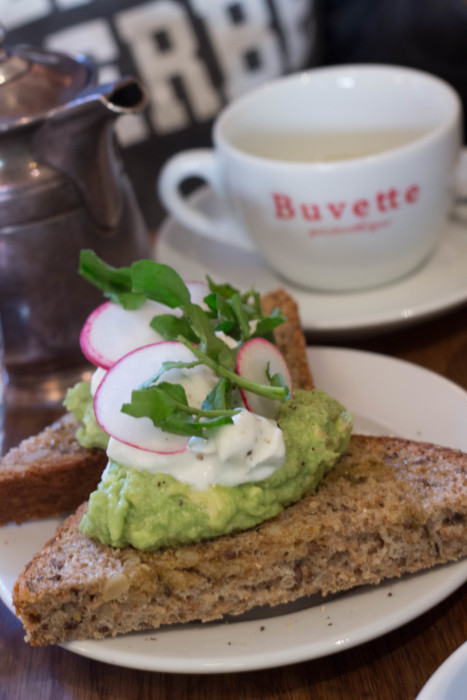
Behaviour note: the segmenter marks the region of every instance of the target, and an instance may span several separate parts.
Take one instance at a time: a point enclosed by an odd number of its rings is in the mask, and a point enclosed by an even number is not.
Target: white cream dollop
[[[99,366],[93,373],[91,377],[90,384],[90,391],[92,396],[94,396],[96,392],[98,387],[105,376],[107,372],[107,370]]]
[[[264,480],[283,464],[285,459],[285,445],[282,431],[275,421],[248,411],[242,405],[233,417],[233,423],[218,428],[209,439],[191,437],[186,449],[176,453],[158,453],[145,450],[110,437],[107,452],[109,458],[124,466],[155,473],[168,474],[198,490],[206,489],[209,485],[236,486],[243,483]],[[200,408],[205,398],[218,382],[219,378],[213,371],[203,364],[190,368],[175,368],[168,371],[162,376],[164,381],[180,384],[184,387],[189,405]],[[91,379],[91,393],[93,397],[107,370],[98,367]],[[154,427],[149,418],[130,418],[137,422],[145,421],[145,429],[150,430]],[[236,341],[222,333],[216,334],[232,347],[236,346]]]
[[[155,473],[169,474],[180,481],[188,483],[195,490],[202,490],[211,485],[234,486],[248,482],[261,481],[267,478],[283,464],[285,459],[285,446],[283,434],[276,422],[241,408],[233,418],[233,423],[218,428],[210,439],[191,437],[186,450],[177,453],[165,454],[144,451],[110,438],[107,453],[110,458],[122,465]]]

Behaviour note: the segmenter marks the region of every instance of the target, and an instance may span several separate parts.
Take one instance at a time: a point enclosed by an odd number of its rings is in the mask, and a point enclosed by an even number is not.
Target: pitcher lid
[[[4,32],[0,25],[0,130],[5,130],[17,124],[24,125],[44,116],[55,108],[67,103],[87,86],[95,81],[95,69],[91,60],[81,55],[72,57],[68,55],[25,46],[11,48],[4,46]]]

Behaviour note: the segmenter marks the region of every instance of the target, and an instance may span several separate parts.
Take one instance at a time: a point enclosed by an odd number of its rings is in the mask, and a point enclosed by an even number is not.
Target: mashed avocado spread
[[[292,399],[281,405],[278,422],[284,434],[286,457],[284,464],[266,479],[233,487],[213,485],[204,490],[196,490],[166,474],[155,474],[147,471],[126,467],[110,460],[97,490],[91,494],[87,513],[81,521],[80,528],[84,534],[116,547],[131,545],[138,549],[151,550],[170,545],[197,541],[249,528],[278,514],[283,508],[299,499],[303,494],[314,490],[347,447],[352,425],[351,416],[339,403],[320,390],[306,391],[296,390]],[[83,425],[77,437],[80,443],[88,447],[93,446],[106,447],[108,437],[98,426],[93,413],[89,387],[81,383],[69,391],[66,406]]]
[[[95,447],[106,449],[109,441],[109,437],[100,427],[96,420],[93,408],[93,403],[90,386],[89,382],[81,381],[68,390],[64,402],[65,406],[74,416],[80,424],[76,436],[78,442],[84,447],[88,449]]]

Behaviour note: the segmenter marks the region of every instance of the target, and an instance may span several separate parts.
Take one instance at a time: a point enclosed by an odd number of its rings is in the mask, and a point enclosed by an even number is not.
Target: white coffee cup
[[[452,200],[462,141],[460,98],[448,84],[430,74],[400,67],[376,65],[352,65],[316,69],[275,80],[231,103],[217,118],[213,131],[214,149],[200,149],[179,153],[165,164],[159,180],[159,195],[172,216],[192,231],[248,249],[257,248],[276,273],[299,285],[318,290],[357,290],[388,283],[406,275],[430,257],[444,229]],[[210,219],[180,194],[180,185],[190,176],[205,179],[220,200],[225,215],[219,220]]]

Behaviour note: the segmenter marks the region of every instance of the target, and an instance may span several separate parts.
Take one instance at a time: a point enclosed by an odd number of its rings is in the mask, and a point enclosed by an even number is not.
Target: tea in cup
[[[159,182],[159,195],[172,216],[191,231],[249,250],[258,249],[272,269],[292,283],[311,289],[333,291],[359,290],[391,282],[413,271],[431,256],[442,234],[453,199],[455,176],[461,150],[461,102],[455,91],[443,81],[427,73],[402,67],[375,65],[350,65],[316,69],[275,80],[231,103],[218,117],[213,128],[214,149],[197,149],[177,154],[164,165]],[[222,203],[223,218],[211,219],[180,193],[180,185],[190,177],[204,178]]]

